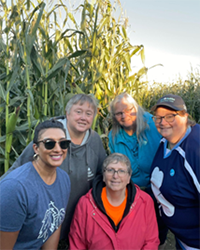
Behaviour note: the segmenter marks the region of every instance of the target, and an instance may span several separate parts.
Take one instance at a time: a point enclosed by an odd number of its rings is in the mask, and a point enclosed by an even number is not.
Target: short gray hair
[[[131,163],[129,159],[126,155],[119,153],[113,153],[111,154],[105,158],[104,162],[103,163],[103,169],[102,167],[103,174],[106,168],[109,164],[113,163],[115,164],[119,162],[124,164],[125,165],[126,165],[128,173],[129,173],[130,176],[132,173]]]
[[[96,116],[97,112],[97,103],[95,99],[91,95],[81,94],[75,94],[68,102],[66,106],[65,111],[69,114],[71,110],[72,106],[78,103],[80,103],[80,105],[82,105],[86,102],[88,102],[91,106],[94,112],[94,117]]]
[[[138,103],[136,101],[132,96],[125,92],[124,92],[115,97],[115,98],[110,104],[110,112],[112,119],[112,139],[114,140],[115,135],[118,133],[121,127],[121,126],[115,117],[115,107],[116,103],[121,102],[124,97],[129,103],[133,105],[133,107],[136,111],[137,116],[136,121],[136,135],[139,142],[140,143],[142,143],[143,140],[146,139],[145,134],[145,129],[149,127],[145,119],[144,118],[144,114],[145,112],[142,107],[140,107]]]

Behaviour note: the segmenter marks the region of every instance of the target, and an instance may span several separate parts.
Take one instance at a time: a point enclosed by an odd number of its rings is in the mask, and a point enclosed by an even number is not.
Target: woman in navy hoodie
[[[152,106],[152,111],[154,111],[154,118],[155,124],[159,132],[163,137],[152,164],[151,175],[151,184],[152,190],[158,202],[159,213],[163,221],[166,225],[175,235],[177,242],[177,249],[195,250],[200,249],[200,125],[188,119],[188,115],[186,106],[182,98],[176,95],[169,94],[159,99],[156,105]]]

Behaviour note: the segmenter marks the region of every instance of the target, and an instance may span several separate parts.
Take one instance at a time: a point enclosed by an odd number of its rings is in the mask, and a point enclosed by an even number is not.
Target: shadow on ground
[[[173,232],[172,234],[169,230],[167,237],[166,245],[165,246],[164,250],[176,250],[175,243],[175,238],[173,234]]]

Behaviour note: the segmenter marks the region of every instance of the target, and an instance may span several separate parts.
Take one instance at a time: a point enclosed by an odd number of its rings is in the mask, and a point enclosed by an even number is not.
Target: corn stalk
[[[148,93],[149,86],[141,81],[142,77],[146,74],[147,69],[144,65],[138,72],[131,74],[131,59],[139,55],[144,64],[144,45],[131,45],[127,33],[127,19],[120,13],[118,20],[115,12],[120,6],[120,1],[115,1],[115,5],[111,5],[110,1],[102,1],[98,0],[90,1],[84,0],[75,10],[69,11],[66,5],[60,0],[55,0],[48,1],[48,7],[44,7],[44,3],[40,1],[35,5],[35,1],[16,0],[15,5],[11,5],[11,14],[4,1],[0,0],[4,13],[3,18],[0,19],[4,24],[1,29],[0,44],[0,105],[2,121],[0,127],[2,134],[0,141],[0,163],[5,162],[6,169],[11,165],[24,148],[27,142],[31,140],[35,126],[39,120],[41,121],[51,117],[65,114],[65,105],[73,94],[80,93],[92,94],[97,98],[99,105],[98,114],[93,123],[93,128],[106,140],[110,125],[108,106],[111,101],[119,92],[126,91],[138,98],[138,102],[148,109],[163,91],[153,94],[154,90]],[[199,84],[195,76],[190,79],[188,84],[185,83],[181,93],[183,97],[187,96],[187,89],[191,98],[195,96],[196,102],[189,102],[189,108],[193,110],[194,115],[198,117],[198,102]],[[16,128],[9,129],[9,120],[15,118],[15,122],[11,122]],[[62,14],[60,21],[56,12],[62,8]],[[81,10],[81,20],[75,16],[78,10],[78,17]],[[165,89],[165,91],[173,89],[180,90],[174,87],[170,89]],[[190,86],[192,80],[195,87]],[[1,174],[4,171],[0,167]],[[20,114],[18,108],[20,106]]]
[[[9,166],[9,158],[10,150],[12,143],[12,134],[13,130],[15,127],[16,122],[14,122],[14,121],[12,113],[9,118],[9,101],[10,93],[9,89],[10,85],[10,81],[8,77],[7,78],[7,90],[6,97],[5,116],[6,132],[5,151],[5,152],[4,171],[6,172],[8,170]],[[13,19],[12,21],[14,15],[12,11],[10,18],[9,22],[8,20],[8,17],[9,11],[4,2],[2,5],[4,9],[5,13],[4,15],[5,21],[6,25],[7,23],[6,38],[6,76],[8,76],[10,72],[9,71],[9,61],[10,63],[9,56],[9,30],[10,30],[13,23]],[[11,118],[12,116],[12,120]]]
[[[9,156],[10,150],[9,150],[11,146],[12,142],[12,140],[9,140],[10,136],[9,135],[8,129],[9,119],[9,91],[7,91],[6,98],[6,112],[5,116],[6,126],[6,143],[5,148],[6,148],[5,152],[5,156],[4,171],[6,172],[8,170],[9,164]],[[6,35],[6,53],[7,57],[6,64],[6,75],[10,74],[9,73],[9,59],[8,61],[9,55],[8,57],[9,52],[8,37],[8,32]],[[9,85],[10,83],[8,79],[7,85],[7,89],[9,89]],[[6,21],[7,23],[7,19],[6,17]]]

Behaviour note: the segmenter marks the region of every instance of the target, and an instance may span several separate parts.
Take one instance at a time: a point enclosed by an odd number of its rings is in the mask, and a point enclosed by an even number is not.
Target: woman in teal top
[[[153,121],[150,113],[144,111],[130,95],[126,93],[123,93],[115,97],[115,98],[110,105],[110,111],[112,118],[113,124],[112,129],[109,134],[109,146],[111,153],[120,153],[124,154],[128,157],[131,162],[132,172],[131,178],[135,184],[144,189],[150,186],[150,170],[151,164],[160,142],[161,137],[157,130]]]

